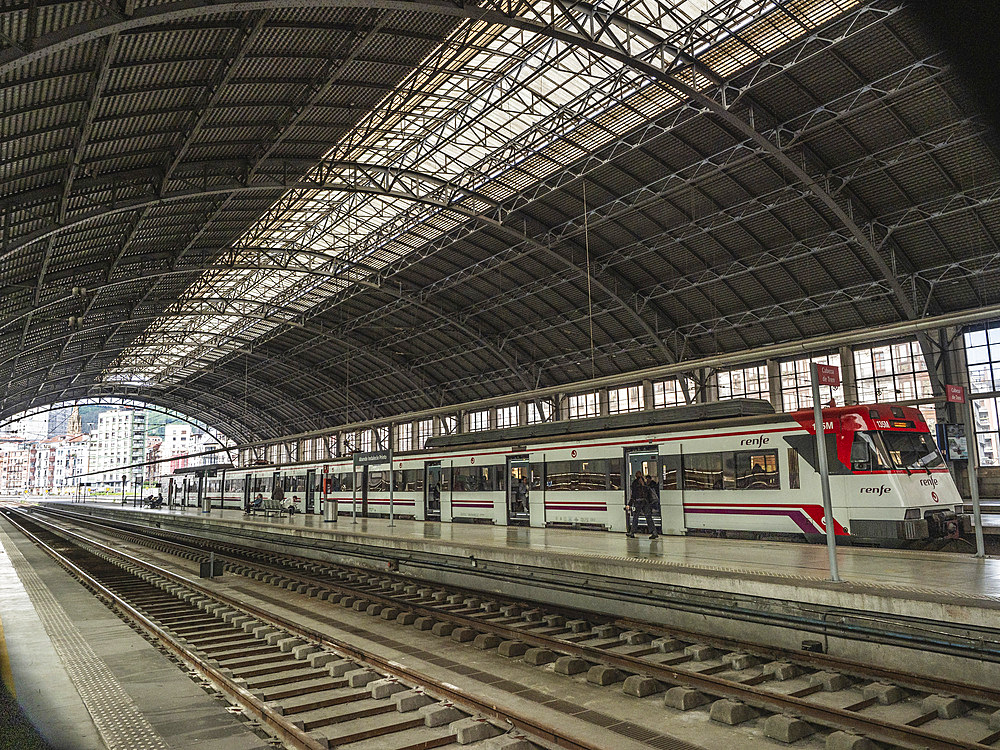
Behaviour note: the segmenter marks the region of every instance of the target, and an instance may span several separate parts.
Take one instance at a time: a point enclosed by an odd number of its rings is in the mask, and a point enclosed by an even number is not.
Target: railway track
[[[783,742],[800,740],[807,745],[821,740],[829,748],[864,748],[873,740],[888,746],[915,748],[990,748],[1000,743],[1000,694],[989,688],[962,686],[837,663],[829,657],[755,650],[633,623],[611,622],[501,599],[405,581],[390,573],[381,574],[202,540],[202,547],[167,540],[165,531],[151,534],[105,530],[121,539],[191,559],[203,559],[211,547],[229,571],[372,616],[405,625],[482,650],[492,650],[529,667],[544,667],[573,679],[620,690],[636,698],[661,701],[674,711],[707,711],[715,724],[759,725],[764,735]],[[73,519],[77,523],[105,528],[91,520]]]
[[[227,697],[238,710],[286,747],[314,750],[345,746],[359,750],[421,750],[453,746],[487,747],[493,750],[534,750],[553,747],[596,750],[600,747],[536,725],[534,718],[501,713],[429,677],[396,665],[390,666],[375,653],[323,638],[288,632],[266,619],[256,619],[244,608],[234,608],[183,579],[104,546],[57,534],[52,527],[8,512],[9,521],[188,668],[203,684]]]

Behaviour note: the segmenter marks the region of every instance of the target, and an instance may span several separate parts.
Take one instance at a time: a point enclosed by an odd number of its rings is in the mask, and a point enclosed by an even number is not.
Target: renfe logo
[[[938,478],[930,477],[919,480],[920,486],[931,487],[936,487],[939,482]]]
[[[883,485],[877,487],[864,487],[860,489],[860,494],[875,494],[881,497],[883,495],[891,492],[892,491],[890,487]]]
[[[741,439],[740,446],[762,447],[770,442],[768,437],[762,435],[752,438]]]

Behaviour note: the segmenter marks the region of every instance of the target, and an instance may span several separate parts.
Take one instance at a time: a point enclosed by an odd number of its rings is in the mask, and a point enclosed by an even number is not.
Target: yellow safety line
[[[9,692],[12,697],[16,699],[16,692],[3,629],[2,620],[0,620],[0,680]]]

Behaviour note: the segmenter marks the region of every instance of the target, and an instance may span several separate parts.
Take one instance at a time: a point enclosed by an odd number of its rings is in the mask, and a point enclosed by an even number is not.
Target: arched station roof
[[[0,415],[94,396],[136,398],[191,414],[229,434],[261,439],[708,356],[1000,303],[1000,167],[995,139],[947,60],[904,3],[839,0],[618,0],[597,3],[266,0],[10,0],[0,11]]]

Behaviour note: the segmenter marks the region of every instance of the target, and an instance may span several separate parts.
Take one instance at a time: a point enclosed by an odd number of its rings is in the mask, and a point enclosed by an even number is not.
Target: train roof
[[[680,406],[599,417],[549,422],[526,426],[435,436],[427,440],[426,447],[430,449],[501,442],[520,443],[546,437],[664,425],[691,423],[700,421],[752,416],[772,415],[776,412],[768,401],[756,399],[733,399],[718,402]]]

